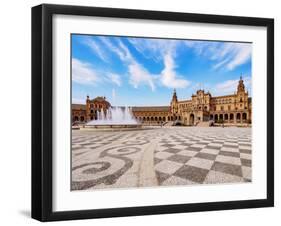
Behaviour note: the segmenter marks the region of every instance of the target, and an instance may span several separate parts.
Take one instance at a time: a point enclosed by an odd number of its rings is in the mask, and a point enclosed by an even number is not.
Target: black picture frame
[[[274,19],[230,16],[196,14],[172,12],[150,11],[126,9],[73,6],[43,4],[32,8],[32,218],[42,221],[51,221],[96,218],[116,217],[157,214],[162,214],[186,212],[207,211],[250,208],[265,207],[270,207],[274,206]],[[137,19],[205,23],[229,25],[241,25],[267,27],[267,151],[267,198],[265,199],[217,202],[186,204],[176,204],[153,206],[84,210],[79,210],[56,212],[52,211],[52,199],[53,201],[52,188],[53,184],[52,179],[52,100],[53,96],[52,91],[52,19],[54,14],[92,16],[103,17]]]

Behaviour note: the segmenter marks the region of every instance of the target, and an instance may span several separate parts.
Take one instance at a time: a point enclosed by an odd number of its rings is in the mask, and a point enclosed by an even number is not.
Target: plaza
[[[251,165],[252,161],[251,140],[251,128],[229,127],[180,127],[174,126],[160,127],[156,127],[149,126],[137,131],[102,131],[72,130],[72,180],[71,190],[78,190],[145,187],[185,185],[214,184],[237,183],[244,183],[251,182]]]

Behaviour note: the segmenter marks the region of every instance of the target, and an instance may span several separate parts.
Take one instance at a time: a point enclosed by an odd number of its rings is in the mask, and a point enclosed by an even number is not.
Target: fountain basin
[[[138,130],[142,129],[142,125],[140,124],[96,124],[94,125],[85,125],[79,129],[82,130],[86,130],[103,131],[125,131],[134,130]]]
[[[100,130],[105,131],[103,130],[110,131],[131,130],[135,130],[143,128],[142,127],[141,123],[137,121],[132,112],[131,108],[129,107],[110,107],[109,109],[105,110],[102,109],[101,111],[97,112],[97,118],[88,122],[79,129],[83,130]]]

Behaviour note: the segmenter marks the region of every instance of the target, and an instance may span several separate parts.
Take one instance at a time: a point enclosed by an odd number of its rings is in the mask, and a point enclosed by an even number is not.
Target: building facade
[[[169,106],[156,106],[136,107],[132,107],[133,114],[138,121],[146,125],[168,124],[197,125],[205,122],[222,123],[228,125],[251,124],[252,103],[244,84],[242,77],[241,76],[237,85],[237,89],[235,93],[230,95],[212,97],[210,93],[200,89],[196,93],[192,95],[191,99],[185,100],[178,100],[176,90],[174,90],[171,101]],[[97,119],[97,113],[103,110],[105,111],[111,106],[105,97],[98,97],[92,100],[87,95],[86,104],[85,106],[72,104],[72,116],[73,122],[77,121],[84,122]]]

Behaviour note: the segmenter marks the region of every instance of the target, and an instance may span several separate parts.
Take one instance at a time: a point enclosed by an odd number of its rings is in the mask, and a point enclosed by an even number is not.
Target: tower
[[[237,88],[237,93],[239,93],[243,92],[244,94],[245,90],[245,87],[244,82],[242,78],[242,76],[240,76],[240,78]]]
[[[175,88],[174,90],[171,103],[171,110],[173,114],[177,114],[178,112],[178,101],[177,96]]]
[[[177,98],[176,90],[174,89],[172,100],[172,102],[177,102],[178,101]]]
[[[242,110],[248,109],[248,92],[246,92],[244,82],[242,78],[242,76],[240,76],[240,79],[238,83],[237,90],[236,101],[236,105],[235,107],[236,109],[241,111]]]

